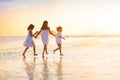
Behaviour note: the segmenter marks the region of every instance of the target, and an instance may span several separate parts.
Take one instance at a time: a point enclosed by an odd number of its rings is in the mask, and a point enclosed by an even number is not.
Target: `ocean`
[[[54,54],[53,55],[53,51],[57,46],[54,37],[50,36],[49,40],[48,49],[48,56],[47,54],[43,60],[42,56],[42,52],[43,46],[41,39],[39,36],[36,40],[35,38],[34,41],[36,45],[36,53],[38,53],[38,56],[36,57],[33,56],[33,50],[31,47],[26,53],[26,58],[24,59],[22,55],[23,52],[25,48],[23,45],[24,41],[26,37],[24,36],[1,36],[0,39],[0,80],[120,80],[120,37],[65,37],[65,40],[62,40],[62,52],[64,55],[63,57],[59,56],[59,51],[58,51]]]

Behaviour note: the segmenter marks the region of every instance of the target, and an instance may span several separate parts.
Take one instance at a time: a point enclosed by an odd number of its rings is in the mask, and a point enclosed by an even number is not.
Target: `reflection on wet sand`
[[[58,79],[58,80],[62,80],[62,57],[60,57],[59,62],[57,62],[55,63],[57,67],[56,72]]]
[[[25,63],[26,67],[24,68],[28,76],[29,80],[34,80],[34,77],[35,65],[36,58],[35,57],[33,61],[32,59],[32,63],[31,61],[26,59],[27,58],[23,58],[23,62]]]
[[[49,80],[49,70],[47,62],[48,58],[47,57],[43,57],[43,65],[44,65],[42,74],[43,80]]]

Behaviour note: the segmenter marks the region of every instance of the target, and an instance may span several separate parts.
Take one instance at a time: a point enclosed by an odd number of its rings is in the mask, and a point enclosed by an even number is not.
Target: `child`
[[[34,55],[35,56],[37,56],[35,49],[35,44],[32,38],[32,36],[33,38],[35,34],[36,36],[37,32],[33,34],[32,31],[34,29],[34,25],[32,24],[30,24],[27,29],[28,30],[28,34],[26,39],[23,45],[26,47],[23,53],[23,57],[25,58],[25,54],[29,47],[33,47]]]
[[[36,37],[37,39],[37,37],[41,32],[41,36],[42,42],[44,46],[42,54],[42,57],[44,57],[44,56],[45,51],[47,55],[48,54],[47,49],[48,42],[49,40],[49,35],[48,37],[49,33],[54,36],[55,36],[51,31],[49,27],[48,26],[48,21],[44,21],[42,27],[41,27],[39,32],[37,33]]]
[[[57,32],[56,38],[56,42],[58,46],[59,47],[54,50],[53,51],[55,55],[55,51],[59,50],[60,51],[60,55],[63,56],[62,51],[62,47],[61,42],[62,44],[61,38],[65,40],[64,36],[63,38],[62,35],[62,27],[60,26],[56,28]]]

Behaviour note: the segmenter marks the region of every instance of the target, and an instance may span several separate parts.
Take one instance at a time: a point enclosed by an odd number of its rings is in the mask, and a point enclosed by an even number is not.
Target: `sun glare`
[[[43,4],[45,5],[36,5],[34,4],[30,5],[19,6],[21,5],[15,6],[11,5],[13,6],[8,5],[12,8],[6,8],[4,5],[3,9],[0,14],[1,20],[0,18],[1,23],[0,24],[1,28],[0,35],[25,35],[26,33],[26,29],[29,24],[34,24],[35,26],[35,27],[34,31],[39,30],[44,20],[48,20],[50,28],[54,31],[56,31],[56,27],[58,26],[62,26],[63,28],[63,33],[66,35],[77,35],[94,33],[101,34],[120,34],[120,27],[119,29],[120,23],[119,24],[120,18],[120,6],[118,5],[99,4],[99,5],[93,3],[89,3],[89,4],[84,2],[78,3],[72,2],[68,2],[70,3],[66,4],[66,1],[59,1],[61,2],[57,2],[56,5],[52,5],[53,3],[54,2]]]

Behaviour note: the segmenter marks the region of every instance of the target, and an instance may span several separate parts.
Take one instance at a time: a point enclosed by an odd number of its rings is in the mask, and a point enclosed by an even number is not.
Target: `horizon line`
[[[84,35],[64,35],[67,37],[120,37],[120,34],[115,35],[117,34],[109,34],[111,35],[107,34],[103,34],[99,35],[98,34],[94,35],[90,34],[92,35],[86,35],[88,34]]]
[[[95,34],[88,35],[90,34],[86,34],[84,35],[64,35],[64,37],[120,37],[120,34],[109,34],[111,35],[107,34],[100,34],[102,35],[98,34],[94,35]],[[27,35],[17,35],[19,36],[15,35],[0,35],[0,37],[23,37]]]

